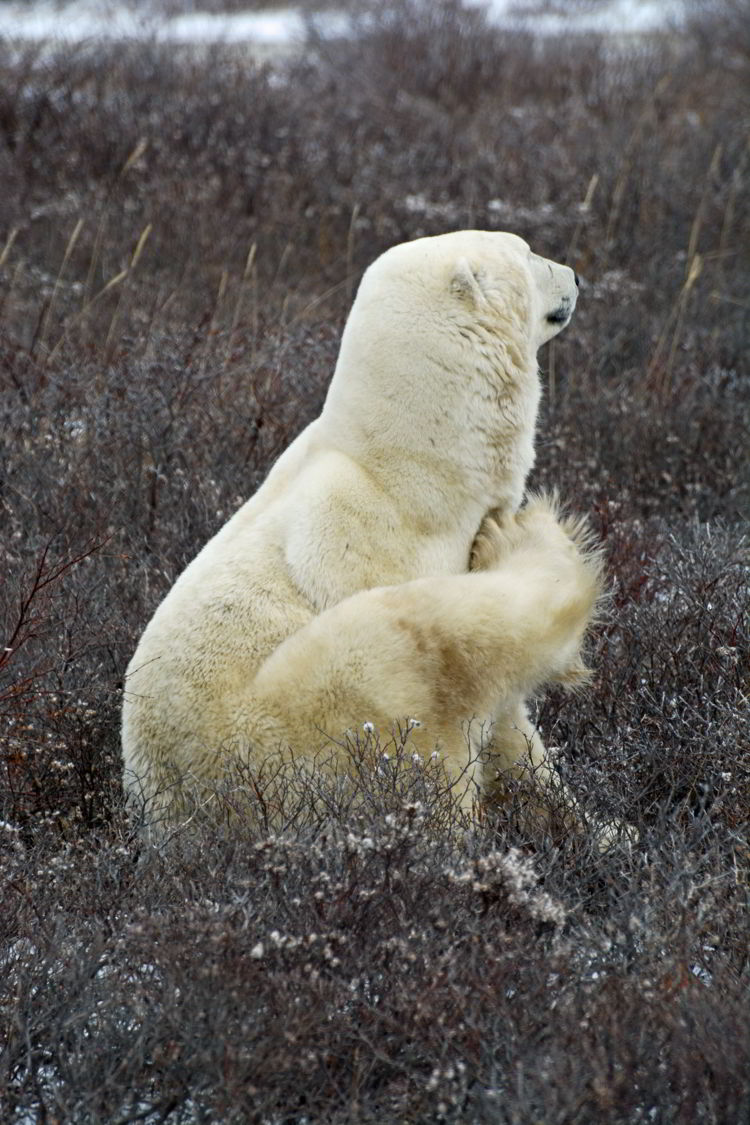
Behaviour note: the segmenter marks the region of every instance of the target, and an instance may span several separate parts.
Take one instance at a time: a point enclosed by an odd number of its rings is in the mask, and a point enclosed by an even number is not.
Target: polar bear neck
[[[439,528],[465,523],[474,530],[488,509],[514,510],[521,504],[526,478],[534,462],[534,439],[540,392],[536,355],[523,353],[482,325],[473,325],[471,334],[459,330],[440,334],[437,345],[420,346],[419,332],[390,333],[384,338],[372,323],[357,317],[356,332],[350,330],[352,316],[343,335],[339,359],[319,423],[325,440],[365,467],[384,491],[415,507],[420,520]]]

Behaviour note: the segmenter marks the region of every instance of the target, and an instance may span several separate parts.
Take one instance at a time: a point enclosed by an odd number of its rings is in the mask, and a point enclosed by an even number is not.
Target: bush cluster
[[[635,42],[503,32],[457,0],[350,5],[355,34],[334,42],[311,32],[302,55],[258,63],[236,46],[183,50],[154,42],[57,48],[0,43],[0,854],[3,871],[0,922],[0,1099],[5,1121],[338,1123],[740,1124],[750,1117],[750,963],[748,959],[750,598],[747,343],[749,41],[733,0],[694,3],[685,27]],[[599,855],[590,837],[534,824],[524,812],[534,788],[508,785],[508,803],[490,822],[464,823],[437,760],[414,761],[406,735],[389,748],[354,739],[352,787],[325,775],[309,787],[290,768],[232,780],[256,796],[248,806],[228,783],[224,824],[194,823],[157,844],[145,842],[122,805],[118,727],[123,672],[144,624],[187,561],[261,481],[275,457],[321,408],[342,325],[363,267],[392,242],[468,226],[516,230],[543,254],[571,262],[583,280],[575,322],[541,357],[546,388],[534,485],[558,487],[572,509],[588,513],[608,552],[612,597],[592,641],[593,684],[575,698],[552,692],[538,702],[539,726],[592,817],[620,816],[639,828],[640,843]],[[262,811],[271,799],[287,811],[285,832],[271,834]]]

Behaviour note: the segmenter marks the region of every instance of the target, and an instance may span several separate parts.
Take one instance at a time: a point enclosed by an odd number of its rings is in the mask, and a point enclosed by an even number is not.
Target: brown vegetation
[[[413,1],[390,6],[346,42],[312,41],[304,57],[270,69],[229,48],[190,52],[149,44],[57,49],[0,45],[0,440],[0,852],[3,869],[0,927],[0,1102],[7,1122],[505,1123],[738,1125],[750,1116],[748,829],[750,802],[748,546],[748,269],[748,50],[734,4],[700,3],[687,30],[621,50],[598,38],[541,40],[491,30],[477,11]],[[593,816],[620,816],[640,827],[641,843],[600,856],[586,837],[549,838],[522,814],[529,794],[512,787],[500,823],[466,834],[436,762],[414,763],[405,735],[387,759],[363,737],[357,793],[322,779],[312,801],[292,771],[244,779],[257,801],[227,829],[194,825],[157,847],[143,844],[121,806],[118,724],[122,673],[144,623],[185,563],[262,479],[272,460],[319,409],[360,270],[391,242],[469,225],[518,231],[543,254],[569,260],[583,279],[576,321],[542,358],[547,386],[535,486],[556,486],[574,509],[591,514],[607,549],[614,596],[590,654],[596,677],[580,697],[547,696],[538,720]],[[262,811],[270,799],[288,809],[288,833],[270,837]]]

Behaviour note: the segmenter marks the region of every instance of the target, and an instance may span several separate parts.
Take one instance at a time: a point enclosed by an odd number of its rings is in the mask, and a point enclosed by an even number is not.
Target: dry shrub
[[[748,1006],[748,553],[747,260],[747,53],[734,2],[694,3],[688,28],[621,50],[606,39],[503,34],[457,3],[354,6],[358,35],[335,43],[313,36],[303,57],[259,66],[231,47],[184,53],[153,43],[56,49],[0,46],[0,443],[2,526],[0,700],[0,850],[3,872],[0,1098],[7,1121],[478,1122],[742,1122],[750,1113]],[[122,674],[143,625],[187,560],[257,486],[274,458],[319,410],[359,271],[390,242],[468,225],[518,231],[543,253],[569,260],[582,276],[580,308],[571,329],[542,356],[547,389],[534,484],[558,486],[571,507],[590,512],[610,554],[611,606],[592,642],[595,680],[583,695],[540,700],[538,721],[590,815],[620,815],[639,827],[640,844],[599,856],[588,834],[553,837],[524,814],[533,789],[509,785],[509,805],[492,821],[469,830],[434,764],[413,762],[403,743],[399,769],[357,769],[353,786],[277,772],[238,780],[255,799],[245,804],[229,784],[217,794],[231,812],[219,826],[196,821],[157,846],[143,841],[121,805],[118,727]],[[285,833],[271,834],[262,802],[287,809]]]

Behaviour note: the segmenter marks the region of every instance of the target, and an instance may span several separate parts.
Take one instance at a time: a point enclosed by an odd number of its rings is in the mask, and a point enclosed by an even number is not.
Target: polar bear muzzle
[[[548,323],[555,326],[564,326],[569,321],[572,314],[573,308],[572,302],[566,299],[561,302],[558,307],[548,314],[546,318]]]

